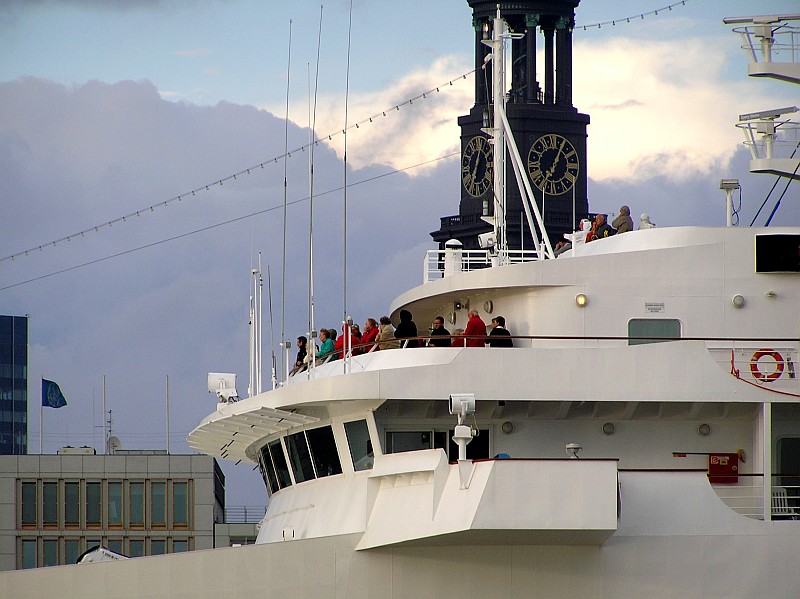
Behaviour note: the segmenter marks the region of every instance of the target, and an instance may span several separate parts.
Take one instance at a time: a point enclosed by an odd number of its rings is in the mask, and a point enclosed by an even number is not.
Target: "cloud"
[[[387,164],[399,169],[459,150],[459,130],[456,117],[466,112],[472,103],[474,85],[472,76],[455,80],[451,86],[448,82],[453,78],[472,69],[462,57],[448,56],[434,60],[427,69],[412,72],[378,91],[366,92],[351,91],[348,109],[348,123],[347,152],[348,162],[356,168],[372,164]],[[316,130],[319,136],[342,157],[344,146],[345,103],[343,97],[322,95],[317,100]],[[418,176],[436,167],[433,163],[410,172],[410,176]],[[307,125],[307,107],[292,107],[292,115],[303,114]],[[275,114],[283,114],[283,108],[274,107]]]
[[[44,450],[52,453],[62,445],[91,443],[97,435],[90,423],[100,423],[101,384],[104,374],[115,433],[128,448],[162,448],[165,442],[162,419],[165,376],[170,375],[174,451],[188,451],[184,437],[214,406],[214,398],[205,392],[207,371],[237,372],[242,393],[248,378],[247,338],[249,270],[260,250],[276,309],[272,329],[265,324],[265,339],[279,339],[280,327],[283,182],[283,163],[268,160],[283,153],[284,122],[261,109],[227,103],[204,107],[166,101],[150,82],[91,83],[71,88],[33,77],[0,84],[0,184],[8,201],[0,202],[0,258],[84,230],[212,182],[210,187],[184,199],[19,258],[0,262],[0,287],[44,276],[37,281],[0,291],[3,313],[30,315],[30,373],[44,373],[58,381],[70,400],[61,432],[45,433]],[[348,193],[348,310],[358,321],[387,313],[391,298],[420,281],[420,252],[413,248],[433,247],[427,232],[437,228],[439,216],[458,210],[458,169],[454,162],[441,162],[416,178],[400,173],[378,179],[393,169],[385,164],[351,169],[350,183],[359,183]],[[337,326],[342,314],[343,204],[341,162],[332,150],[320,144],[315,156],[315,248],[317,327]],[[289,339],[307,330],[308,167],[305,152],[288,161],[286,331]],[[213,182],[261,161],[268,163],[221,186]],[[306,131],[291,125],[289,135],[292,148],[305,143]],[[260,480],[246,469],[256,483],[250,499],[263,492]],[[30,428],[32,446],[39,445],[35,421]],[[231,497],[246,497],[248,488],[231,491]]]
[[[742,98],[756,105],[773,103],[777,100],[767,92],[767,88],[756,88],[743,77],[741,81],[731,82],[724,77],[730,52],[730,39],[716,37],[694,38],[665,42],[617,37],[598,42],[578,41],[575,45],[575,104],[590,113],[592,120],[589,130],[589,176],[598,181],[611,179],[632,180],[663,175],[682,178],[698,173],[709,173],[712,168],[729,163],[742,139],[741,134],[734,126],[742,109]],[[743,61],[737,64],[743,73]]]

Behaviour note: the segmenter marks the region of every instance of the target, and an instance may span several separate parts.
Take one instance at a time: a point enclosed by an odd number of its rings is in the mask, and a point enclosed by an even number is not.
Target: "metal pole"
[[[170,453],[170,405],[169,382],[169,375],[166,375],[166,449],[168,456]]]

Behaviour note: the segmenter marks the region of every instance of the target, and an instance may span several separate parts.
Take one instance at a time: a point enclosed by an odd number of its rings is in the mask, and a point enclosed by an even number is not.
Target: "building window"
[[[131,482],[129,485],[129,522],[130,526],[135,528],[140,527],[144,527],[144,482]]]
[[[172,521],[174,527],[189,527],[189,495],[188,482],[173,482],[173,511],[172,509],[173,517]]]
[[[628,323],[628,329],[629,345],[633,345],[664,342],[673,339],[679,339],[681,336],[681,328],[680,321],[676,319],[631,319]]]
[[[64,482],[64,519],[66,527],[80,527],[80,486],[79,482],[72,481]]]
[[[273,441],[268,445],[270,454],[274,463],[280,488],[284,488],[290,486],[292,483],[285,457],[280,441],[280,439]]]
[[[80,539],[76,538],[69,538],[64,540],[64,564],[75,564],[80,555]]]
[[[43,526],[48,527],[58,527],[58,482],[43,482]]]
[[[86,482],[86,527],[100,527],[102,523],[101,496],[101,482]]]
[[[294,474],[295,481],[298,483],[314,479],[315,477],[314,470],[305,434],[302,430],[301,432],[286,436],[286,444],[290,460]]]
[[[151,539],[150,544],[150,555],[161,555],[166,553],[166,539]]]
[[[151,482],[151,500],[150,504],[151,512],[151,525],[155,527],[166,527],[166,482]]]
[[[317,476],[320,477],[341,474],[342,470],[331,426],[325,426],[319,428],[308,430],[306,433],[313,458]]]
[[[344,426],[353,466],[356,471],[367,470],[372,468],[374,461],[374,454],[366,420],[360,420],[352,422],[346,422]]]
[[[121,527],[123,523],[122,504],[123,506],[122,491],[122,482],[108,482],[108,492],[107,496],[108,502],[108,513],[107,515],[109,527]]]
[[[58,565],[58,538],[47,538],[43,540],[43,558],[42,565],[46,567]]]
[[[23,528],[37,527],[37,482],[21,482],[21,500],[22,504],[21,515],[21,524]]]
[[[129,539],[129,547],[128,556],[132,558],[136,557],[140,557],[144,555],[144,539]]]
[[[106,548],[113,552],[120,554],[123,554],[123,539],[119,538],[108,538],[107,541]]]
[[[185,539],[173,539],[172,544],[173,549],[173,553],[179,553],[188,551],[188,541]]]
[[[28,569],[37,567],[37,543],[36,539],[21,539],[21,554],[22,558],[21,567],[23,569]]]

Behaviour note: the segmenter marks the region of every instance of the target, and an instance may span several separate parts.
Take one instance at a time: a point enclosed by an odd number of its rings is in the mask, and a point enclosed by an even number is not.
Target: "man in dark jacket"
[[[491,330],[489,339],[487,341],[490,347],[513,347],[513,343],[510,337],[510,333],[505,327],[505,320],[503,316],[497,316],[491,319],[492,330]]]
[[[596,217],[597,224],[597,228],[595,232],[594,239],[600,239],[612,236],[617,232],[606,222],[606,214],[598,214]]]
[[[395,338],[400,339],[409,339],[403,347],[414,348],[419,347],[419,343],[417,339],[417,329],[415,324],[412,319],[412,314],[407,310],[400,310],[400,323],[395,330]]]
[[[431,338],[428,343],[429,346],[436,347],[450,347],[451,343],[450,332],[444,327],[444,317],[438,315],[433,322],[433,327],[431,331]]]

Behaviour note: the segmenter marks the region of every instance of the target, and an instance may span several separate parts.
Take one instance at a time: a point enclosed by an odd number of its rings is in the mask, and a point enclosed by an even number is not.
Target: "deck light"
[[[614,424],[610,422],[607,422],[603,424],[602,429],[603,434],[609,436],[614,434],[615,432],[615,428]]]
[[[731,301],[732,305],[736,308],[741,308],[745,305],[745,300],[743,296],[739,294],[737,294],[733,296]]]
[[[514,427],[513,423],[509,421],[504,421],[501,426],[501,430],[504,434],[508,435],[512,433],[514,431]]]
[[[699,425],[697,431],[699,435],[703,436],[707,436],[711,434],[711,429],[710,425],[709,425],[705,423]]]
[[[585,307],[588,301],[588,299],[586,295],[582,293],[576,295],[575,300],[578,307]]]

